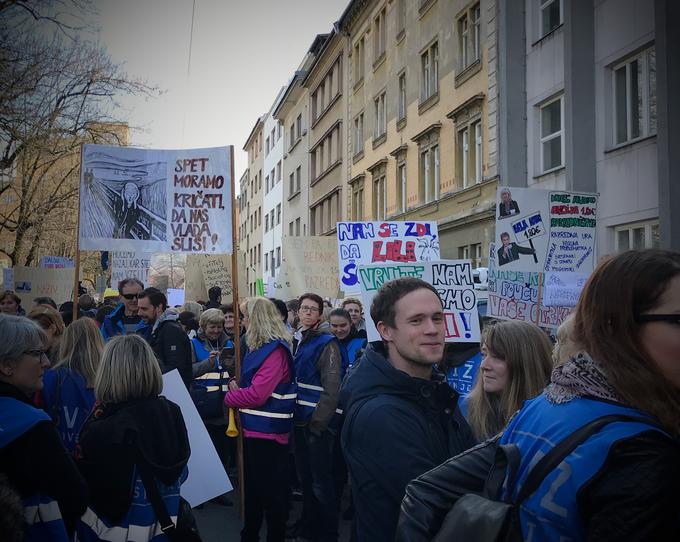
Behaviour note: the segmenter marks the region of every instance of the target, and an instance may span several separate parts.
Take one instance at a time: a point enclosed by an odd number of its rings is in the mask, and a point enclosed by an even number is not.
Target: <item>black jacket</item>
[[[0,472],[5,473],[11,486],[13,486],[24,500],[37,492],[44,493],[57,501],[67,529],[72,532],[75,527],[76,520],[84,513],[88,502],[87,487],[72,458],[68,453],[53,423],[48,421],[38,423],[25,433],[5,447],[0,449]],[[9,397],[28,404],[32,404],[26,395],[13,386],[0,381],[0,396]]]
[[[425,380],[414,378],[394,368],[385,357],[384,349],[380,344],[368,346],[361,361],[346,379],[342,389],[342,401],[345,406],[345,419],[342,431],[342,447],[352,482],[358,541],[386,541],[394,539],[400,507],[408,482],[475,444],[472,432],[457,407],[458,394],[440,379]]]
[[[89,486],[93,510],[115,523],[127,513],[131,503],[134,467],[139,453],[150,466],[155,478],[168,486],[178,480],[189,459],[190,451],[186,427],[179,407],[163,397],[150,398],[97,408],[82,428],[78,448],[78,465]]]
[[[171,311],[165,311],[158,324],[147,339],[159,362],[162,373],[167,373],[177,368],[179,373],[188,389],[192,380],[192,346],[187,334],[178,322],[178,315]]]
[[[589,541],[625,540],[629,542],[641,542],[649,540],[680,540],[680,521],[677,510],[677,488],[680,483],[680,446],[657,432],[647,432],[619,442],[612,446],[607,459],[601,470],[581,491],[577,498],[581,516]],[[429,542],[439,530],[446,515],[458,499],[467,493],[481,494],[488,473],[493,463],[495,449],[490,440],[424,474],[409,484],[402,505],[395,542]]]

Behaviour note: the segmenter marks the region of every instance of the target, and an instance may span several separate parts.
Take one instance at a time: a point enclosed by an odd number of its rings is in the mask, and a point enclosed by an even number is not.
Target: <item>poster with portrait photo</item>
[[[84,144],[81,165],[80,213],[80,249],[85,250],[112,250],[148,253],[175,252],[218,254],[230,254],[232,249],[231,215],[232,209],[230,147],[200,149],[174,150],[157,150]]]
[[[505,271],[572,273],[590,273],[594,268],[597,206],[597,194],[509,187],[499,187],[497,195],[497,210],[495,243],[496,247],[495,258],[498,269]]]

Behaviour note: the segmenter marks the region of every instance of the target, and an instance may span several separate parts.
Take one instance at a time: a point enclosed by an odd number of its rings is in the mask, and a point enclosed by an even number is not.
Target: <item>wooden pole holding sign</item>
[[[540,272],[537,274],[538,278],[538,285],[536,305],[536,313],[535,324],[540,327],[540,313],[542,301],[543,287],[543,281],[545,277],[545,273]]]
[[[235,329],[234,340],[235,368],[235,377],[240,383],[241,369],[240,332],[240,321],[239,298],[238,286],[239,282],[238,277],[238,225],[236,215],[235,178],[234,165],[234,151],[232,145],[230,151],[231,201],[232,199],[232,252],[231,256],[232,268],[231,278],[232,282],[232,299]],[[239,483],[240,509],[241,520],[245,520],[245,499],[243,439],[243,430],[240,420],[240,416],[236,410],[237,426],[240,428],[237,436],[237,463]]]
[[[80,145],[80,166],[78,170],[78,209],[76,227],[76,247],[74,261],[74,283],[72,299],[73,299],[72,318],[72,322],[76,321],[78,316],[79,283],[80,267],[80,224],[81,202],[81,183],[83,164],[83,142]]]

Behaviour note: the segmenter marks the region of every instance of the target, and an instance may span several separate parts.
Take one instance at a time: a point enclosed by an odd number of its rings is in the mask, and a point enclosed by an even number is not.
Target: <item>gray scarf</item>
[[[585,352],[579,352],[564,364],[555,368],[551,375],[551,383],[545,388],[545,394],[549,402],[556,404],[566,403],[577,397],[586,397],[600,399],[625,404],[625,402],[611,385],[602,367]]]

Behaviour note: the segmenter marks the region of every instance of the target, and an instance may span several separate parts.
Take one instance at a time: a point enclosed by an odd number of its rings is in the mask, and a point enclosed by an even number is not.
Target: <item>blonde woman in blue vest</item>
[[[244,323],[248,329],[247,338],[248,353],[243,361],[239,385],[233,379],[229,385],[229,391],[224,398],[226,406],[239,409],[244,439],[245,491],[245,518],[240,540],[246,542],[259,540],[259,533],[264,518],[267,523],[267,542],[284,542],[289,496],[289,481],[288,476],[289,456],[288,445],[296,399],[292,357],[290,347],[292,339],[283,322],[279,311],[271,301],[263,297],[254,297],[243,307]]]

